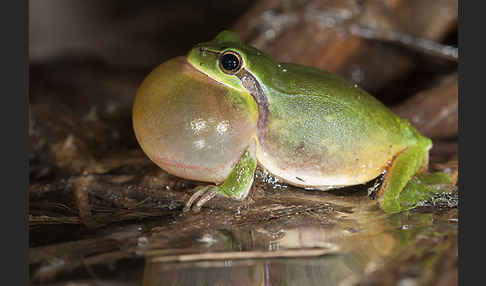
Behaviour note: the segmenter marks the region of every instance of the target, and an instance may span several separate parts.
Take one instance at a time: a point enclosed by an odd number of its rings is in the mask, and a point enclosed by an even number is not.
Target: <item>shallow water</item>
[[[93,203],[93,219],[107,224],[84,228],[77,217],[59,217],[37,216],[38,222],[31,221],[30,262],[33,281],[65,281],[114,283],[113,285],[400,285],[439,285],[442,278],[449,282],[457,280],[457,208],[453,207],[457,194],[438,200],[444,206],[421,207],[414,210],[391,215],[385,214],[367,194],[368,185],[327,192],[306,190],[280,184],[278,180],[266,177],[260,173],[247,200],[243,203],[221,200],[210,201],[199,213],[182,213],[182,206],[191,193],[188,185],[179,190],[165,189],[156,181],[157,187],[145,186],[154,194],[171,194],[169,200],[152,201],[144,200],[127,209]],[[120,187],[124,189],[132,189],[125,183],[119,183],[118,176],[107,176],[104,180],[90,186],[93,190]],[[45,207],[48,201],[34,203]],[[57,204],[52,206],[53,211],[60,209]]]
[[[376,207],[376,203],[361,192],[348,195],[304,191],[288,187],[268,195],[273,204],[257,206],[252,210],[241,210],[229,218],[216,211],[209,211],[202,220],[226,220],[223,227],[214,227],[202,228],[187,237],[178,237],[162,244],[175,246],[174,248],[156,247],[159,236],[167,237],[166,228],[154,233],[140,250],[146,258],[143,276],[143,285],[355,285],[361,281],[373,280],[383,269],[412,267],[414,271],[402,277],[398,275],[393,280],[409,279],[410,285],[417,285],[432,268],[436,260],[430,261],[434,257],[439,256],[448,250],[452,251],[457,230],[457,209],[422,209],[388,216]],[[250,220],[234,218],[238,216],[246,218]]]

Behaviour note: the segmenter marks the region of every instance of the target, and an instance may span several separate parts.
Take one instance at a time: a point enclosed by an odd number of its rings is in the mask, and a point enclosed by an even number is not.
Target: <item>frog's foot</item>
[[[250,145],[232,170],[227,178],[221,185],[215,186],[214,185],[202,187],[192,195],[186,204],[183,210],[185,213],[191,210],[194,212],[199,212],[202,206],[217,196],[221,196],[240,201],[244,199],[248,194],[253,182],[254,171],[255,171],[257,165],[256,158],[254,154],[254,146]]]
[[[192,211],[196,213],[200,212],[202,206],[209,201],[219,194],[220,194],[220,191],[218,187],[214,186],[204,186],[194,193],[187,202],[183,210],[184,213],[189,212],[192,208]]]
[[[441,172],[437,172],[433,173],[426,173],[415,176],[407,185],[400,194],[399,199],[400,207],[404,210],[423,205],[435,205],[436,200],[438,202],[446,198],[451,196],[443,196],[446,194],[452,194],[457,191],[457,187],[453,183],[453,179],[448,174]],[[452,206],[449,202],[448,205]]]

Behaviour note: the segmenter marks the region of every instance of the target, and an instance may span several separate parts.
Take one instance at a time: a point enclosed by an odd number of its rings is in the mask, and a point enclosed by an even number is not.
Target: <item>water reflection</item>
[[[355,275],[360,274],[364,271],[364,264],[358,257],[348,254],[336,254],[310,259],[294,258],[248,261],[199,262],[187,263],[148,263],[145,268],[143,286],[178,285],[195,285],[200,286],[221,285],[337,285],[342,282],[351,280]]]
[[[261,253],[276,254],[287,256],[301,256],[322,250],[323,256],[302,258],[298,257],[263,259],[242,259],[220,260],[210,252],[205,252],[206,256],[198,256],[198,254],[186,254],[166,256],[148,256],[142,285],[337,285],[355,279],[366,271],[373,269],[376,264],[394,248],[397,241],[391,232],[374,233],[372,229],[366,230],[367,236],[353,230],[336,227],[313,227],[307,226],[276,232],[269,232],[262,229],[246,231],[237,230],[231,232],[227,230],[222,231],[217,239],[210,237],[211,245],[206,251],[216,249],[224,249],[247,250],[243,252],[218,252],[223,257],[229,257],[233,254],[247,254],[252,258]],[[190,262],[175,262],[166,260],[185,260]],[[206,261],[189,261],[202,259]]]

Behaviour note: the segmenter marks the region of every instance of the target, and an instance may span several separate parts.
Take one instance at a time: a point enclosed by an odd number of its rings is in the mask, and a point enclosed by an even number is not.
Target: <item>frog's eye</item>
[[[239,71],[242,65],[242,60],[241,56],[237,53],[232,51],[226,51],[220,56],[219,61],[220,68],[226,73],[229,74],[234,74]]]

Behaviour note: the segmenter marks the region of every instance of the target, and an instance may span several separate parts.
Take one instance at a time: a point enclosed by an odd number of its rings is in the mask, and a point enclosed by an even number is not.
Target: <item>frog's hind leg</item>
[[[215,186],[205,186],[201,188],[191,196],[184,208],[184,212],[187,212],[191,210],[195,212],[199,212],[202,206],[216,196],[220,195],[237,200],[243,200],[248,194],[253,183],[255,168],[256,170],[257,162],[255,152],[255,142],[252,140],[249,147],[245,151],[239,161],[230,173],[228,177],[221,185]]]
[[[426,171],[428,166],[428,152],[431,147],[431,142],[428,140],[422,143],[418,143],[410,146],[396,155],[390,166],[386,171],[385,178],[378,193],[378,201],[382,209],[387,212],[390,213],[398,212],[403,210],[400,203],[400,197],[401,193],[416,174],[422,173]]]

